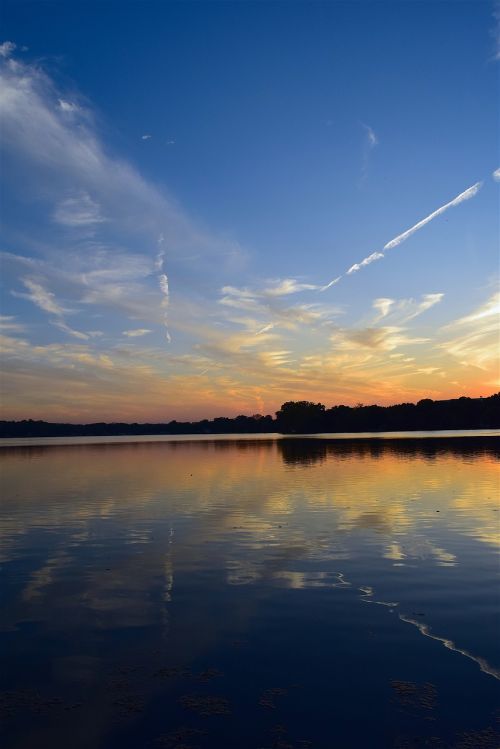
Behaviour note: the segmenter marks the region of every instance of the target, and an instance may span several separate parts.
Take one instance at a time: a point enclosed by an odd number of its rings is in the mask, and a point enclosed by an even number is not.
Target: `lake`
[[[0,701],[3,749],[148,749],[248,749],[411,749],[415,748],[498,749],[500,722],[499,470],[499,437],[464,435],[371,439],[278,438],[272,435],[242,438],[112,438],[96,443],[83,439],[4,442],[0,452],[2,479],[1,533],[2,589]]]

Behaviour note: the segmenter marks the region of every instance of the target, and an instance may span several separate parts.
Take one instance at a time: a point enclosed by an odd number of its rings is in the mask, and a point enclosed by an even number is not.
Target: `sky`
[[[185,420],[273,412],[286,400],[310,400],[327,404],[391,403],[492,394],[499,390],[499,211],[498,74],[500,62],[500,6],[489,2],[374,2],[140,2],[104,0],[61,2],[4,0],[0,28],[0,101],[2,418],[84,422]]]

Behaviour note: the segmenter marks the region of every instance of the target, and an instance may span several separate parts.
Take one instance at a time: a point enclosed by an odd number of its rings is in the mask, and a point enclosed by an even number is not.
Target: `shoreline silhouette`
[[[408,403],[386,406],[359,404],[355,406],[336,405],[328,408],[322,404],[305,401],[289,401],[283,404],[275,416],[258,414],[251,416],[240,415],[234,418],[222,417],[197,421],[154,423],[98,422],[86,424],[49,422],[41,420],[0,421],[0,438],[40,437],[105,436],[191,434],[255,434],[270,433],[293,434],[344,433],[435,430],[490,429],[500,428],[500,392],[487,397],[475,398],[461,397],[457,399],[441,400],[422,399],[415,404]]]

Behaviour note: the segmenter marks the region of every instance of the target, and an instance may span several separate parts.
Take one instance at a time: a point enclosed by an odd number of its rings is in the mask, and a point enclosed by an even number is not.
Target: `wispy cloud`
[[[369,164],[372,152],[379,142],[378,138],[373,129],[370,125],[361,122],[364,132],[363,155],[361,174],[361,184],[364,183],[368,175]]]
[[[444,297],[444,293],[429,293],[424,295],[418,300],[412,298],[404,299],[376,298],[373,302],[372,307],[377,313],[373,319],[371,324],[375,324],[383,319],[399,325],[404,324],[416,318],[440,302]]]
[[[492,174],[492,176],[495,181],[498,182],[500,181],[500,168],[499,166]]]
[[[90,337],[90,335],[81,331],[76,330],[71,328],[64,320],[60,319],[51,321],[52,325],[57,328],[71,336],[80,340],[88,340]]]
[[[169,285],[168,278],[166,274],[162,273],[159,277],[159,285],[161,292],[163,295],[162,306],[164,309],[164,322],[166,333],[166,338],[169,343],[171,342],[171,336],[168,327],[168,309],[170,301]]]
[[[311,284],[298,282],[296,279],[287,278],[285,279],[276,281],[273,285],[266,288],[261,292],[263,296],[283,296],[309,290],[314,290],[318,289],[318,286]]]
[[[27,299],[44,311],[57,316],[63,316],[67,311],[61,306],[57,302],[54,294],[46,289],[41,283],[29,278],[23,278],[22,281],[28,292],[13,292],[14,295]]]
[[[148,140],[152,138],[152,135],[150,134],[143,134],[141,137],[142,140]]]
[[[61,201],[56,207],[53,215],[54,221],[64,226],[73,227],[83,227],[103,223],[105,220],[101,214],[99,205],[86,192],[82,192],[77,195],[69,197]]]
[[[11,41],[5,41],[0,44],[0,56],[4,58],[9,58],[16,49],[16,44]]]
[[[152,330],[148,329],[140,328],[139,329],[135,329],[124,331],[123,331],[122,335],[131,338],[141,337],[146,335],[152,333]]]
[[[438,346],[460,362],[465,367],[471,366],[490,371],[498,378],[500,374],[498,356],[500,320],[500,293],[495,293],[482,305],[469,314],[454,321],[443,328],[441,332],[446,336],[446,340]]]
[[[403,328],[399,326],[385,326],[381,327],[371,327],[356,329],[340,329],[331,336],[332,342],[339,348],[349,348],[353,345],[377,350],[390,351],[402,346],[421,344],[428,342],[428,338],[408,336]]]
[[[163,247],[165,240],[162,232],[157,240],[158,250],[155,261],[155,270],[162,271],[163,269],[165,254]]]
[[[22,278],[22,282],[29,292],[20,292],[12,291],[13,295],[30,301],[44,311],[53,316],[50,320],[50,324],[71,336],[83,340],[88,340],[91,335],[74,329],[65,322],[64,316],[71,311],[62,307],[56,300],[54,293],[47,290],[41,283],[30,278]]]
[[[78,105],[65,99],[58,99],[58,104],[61,111],[68,113],[74,113],[79,111]]]
[[[23,324],[18,322],[14,316],[0,315],[0,330],[13,333],[16,332],[24,332],[26,326]]]
[[[494,25],[491,31],[491,35],[493,39],[494,45],[493,55],[492,56],[494,61],[500,61],[500,2],[494,2],[493,13]]]
[[[37,245],[38,260],[27,257],[9,258],[9,268],[16,281],[27,276],[41,288],[26,289],[28,298],[55,318],[47,322],[70,335],[77,334],[64,318],[67,311],[59,308],[54,292],[78,306],[80,314],[113,316],[142,321],[141,328],[148,329],[154,324],[165,325],[169,300],[164,248],[168,245],[169,273],[194,286],[206,284],[211,275],[223,276],[228,269],[239,268],[243,254],[237,242],[216,236],[202,229],[183,212],[173,197],[146,180],[131,164],[114,154],[105,144],[88,102],[61,89],[45,71],[42,64],[28,64],[9,57],[15,48],[4,42],[0,60],[0,77],[2,108],[2,153],[15,163],[20,180],[36,206],[28,245]],[[151,246],[154,237],[159,237],[156,259],[152,260],[145,249]],[[125,328],[127,323],[117,318],[117,330]],[[67,229],[63,238],[54,225]],[[96,321],[86,321],[90,329]]]
[[[379,298],[374,300],[373,304],[373,308],[378,311],[377,321],[387,316],[389,312],[394,305],[395,304],[395,300],[387,298]]]
[[[365,131],[365,134],[368,147],[371,149],[378,145],[379,141],[373,129],[367,124],[363,123],[363,127]]]

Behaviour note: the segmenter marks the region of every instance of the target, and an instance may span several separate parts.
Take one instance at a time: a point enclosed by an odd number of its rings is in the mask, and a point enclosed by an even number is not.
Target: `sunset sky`
[[[79,421],[116,420],[155,421],[274,412],[284,400],[308,399],[328,404],[388,403],[491,394],[499,389],[499,203],[498,94],[500,6],[487,2],[113,2],[31,2],[4,0],[0,42],[1,122],[2,417]]]

